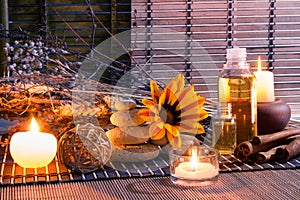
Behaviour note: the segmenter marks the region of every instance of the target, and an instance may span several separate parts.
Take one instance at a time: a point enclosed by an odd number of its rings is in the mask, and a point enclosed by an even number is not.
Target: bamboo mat
[[[162,200],[195,199],[218,200],[284,200],[298,200],[300,195],[300,169],[296,170],[274,170],[256,171],[229,173],[223,173],[219,175],[219,179],[215,184],[205,187],[182,187],[172,184],[169,177],[152,177],[138,178],[112,179],[97,181],[72,182],[52,184],[32,184],[16,185],[4,187],[0,187],[0,199],[27,199],[34,200],[42,199],[87,200],[137,200],[135,199],[144,200]]]
[[[92,173],[80,174],[67,169],[64,165],[60,163],[57,155],[54,160],[46,167],[35,169],[25,169],[17,165],[12,159],[10,155],[8,146],[0,147],[0,185],[30,184],[35,183],[54,183],[69,182],[93,180],[116,179],[122,178],[145,177],[169,176],[170,172],[168,162],[168,156],[164,154],[160,154],[160,156],[153,160],[141,163],[126,163],[110,162],[103,168]],[[295,169],[300,168],[300,156],[291,160],[286,163],[269,163],[259,164],[255,163],[251,164],[246,164],[237,159],[232,155],[225,156],[221,156],[219,160],[220,173],[231,172],[256,171],[260,170],[279,169]],[[202,138],[199,138],[209,145],[210,139],[206,136]],[[2,141],[9,136],[7,135],[0,135]],[[298,124],[291,123],[289,126],[298,126]]]
[[[138,177],[161,176],[169,176],[168,160],[161,156],[151,161],[140,163],[114,163],[110,162],[102,169],[92,173],[80,174],[70,171],[56,159],[46,167],[35,169],[25,169],[14,163],[9,154],[7,148],[0,150],[0,157],[1,161],[0,166],[0,185],[24,184],[41,183],[53,183],[64,182],[81,181],[105,179],[126,178]],[[272,169],[293,169],[300,168],[300,157],[293,159],[286,163],[282,164],[278,163],[252,164],[244,164],[231,155],[221,157],[219,161],[220,165],[220,172],[229,172],[248,171]]]

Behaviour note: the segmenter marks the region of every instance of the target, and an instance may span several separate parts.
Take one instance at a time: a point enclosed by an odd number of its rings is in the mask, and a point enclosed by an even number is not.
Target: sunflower
[[[204,133],[204,127],[198,122],[204,119],[209,115],[202,107],[206,99],[195,93],[193,85],[184,88],[184,75],[179,74],[171,80],[165,88],[161,91],[155,81],[151,80],[150,85],[152,100],[147,99],[143,99],[142,102],[146,107],[139,111],[139,115],[146,121],[151,122],[149,130],[149,133],[152,140],[159,140],[166,136],[170,144],[175,148],[180,147],[182,142],[181,140],[180,133],[185,132],[187,133],[198,134]]]

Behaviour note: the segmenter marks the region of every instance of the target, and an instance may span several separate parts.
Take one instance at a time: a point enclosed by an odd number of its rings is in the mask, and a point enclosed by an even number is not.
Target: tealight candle
[[[275,100],[274,89],[274,77],[272,72],[268,71],[262,71],[261,68],[261,61],[259,56],[258,59],[258,71],[254,72],[255,77],[256,75],[257,85],[257,102],[272,102]]]
[[[54,158],[56,154],[57,148],[57,140],[55,136],[49,133],[39,132],[39,128],[36,119],[32,118],[30,129],[30,131],[26,132],[18,132],[12,135],[10,142],[10,153],[13,159],[16,163],[22,167],[27,168],[35,168],[47,166]]]
[[[191,148],[191,155],[179,155],[178,150],[174,150],[170,152],[170,161],[171,181],[176,184],[187,186],[199,186],[208,185],[215,182],[218,178],[219,173],[218,156],[218,152],[214,149],[205,148],[203,147],[201,148],[196,146]]]

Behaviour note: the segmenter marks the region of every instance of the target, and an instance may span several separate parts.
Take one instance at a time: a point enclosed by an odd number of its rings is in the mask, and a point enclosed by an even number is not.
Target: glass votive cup
[[[194,186],[192,187],[201,186],[205,186],[210,185],[214,183],[218,180],[219,173],[218,150],[213,148],[198,146],[192,146],[186,149],[180,148],[171,150],[169,154],[170,166],[170,178],[173,183],[183,186]]]

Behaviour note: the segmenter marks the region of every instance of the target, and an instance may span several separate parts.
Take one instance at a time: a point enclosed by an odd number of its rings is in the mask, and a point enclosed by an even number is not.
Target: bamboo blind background
[[[134,27],[143,28],[147,30],[145,34],[137,38],[136,58],[142,63],[148,60],[149,64],[148,72],[163,82],[173,76],[173,72],[183,72],[190,83],[195,85],[195,89],[204,96],[213,100],[217,100],[217,79],[219,71],[226,60],[226,48],[234,46],[246,47],[248,54],[247,59],[254,71],[257,66],[256,59],[261,55],[263,62],[263,68],[273,70],[275,78],[275,95],[289,104],[292,108],[293,117],[299,117],[300,109],[300,15],[300,2],[295,0],[213,0],[133,0],[131,5],[134,11],[132,17]],[[169,30],[164,33],[165,37],[156,37],[161,34],[157,29]],[[188,37],[180,37],[184,34]],[[164,45],[167,48],[161,49]],[[152,44],[161,44],[156,46]]]
[[[300,2],[296,0],[153,0],[100,0],[88,1],[80,0],[46,1],[29,0],[25,1],[15,0],[17,1],[9,1],[9,11],[10,33],[16,33],[21,28],[29,32],[39,30],[47,36],[56,36],[67,43],[69,47],[82,52],[87,52],[94,46],[98,44],[109,36],[99,24],[95,26],[94,19],[90,16],[86,2],[90,2],[96,15],[113,34],[132,29],[132,43],[134,47],[134,58],[140,63],[146,63],[145,68],[153,77],[162,82],[166,82],[178,72],[184,73],[188,81],[195,86],[197,92],[215,101],[217,97],[217,76],[225,61],[226,48],[234,46],[246,47],[248,52],[248,61],[255,70],[257,57],[262,56],[264,67],[274,72],[275,80],[275,95],[288,103],[292,107],[293,115],[300,118],[300,11]],[[84,45],[67,26],[59,16],[63,17],[67,22],[90,46]],[[135,32],[134,28],[140,30]]]
[[[58,0],[28,0],[24,1],[18,0],[8,1],[9,10],[10,34],[19,33],[20,28],[31,34],[43,34],[47,37],[50,38],[56,37],[69,45],[73,50],[87,53],[93,47],[109,37],[109,35],[99,23],[89,13],[89,9],[87,2],[91,5],[95,14],[109,31],[114,34],[130,29],[131,5],[130,0]],[[75,32],[90,45],[87,46],[73,33]],[[72,32],[68,25],[75,31]]]
[[[68,51],[74,54],[64,56],[71,62],[84,59],[87,53],[90,53],[93,48],[111,36],[105,29],[108,29],[111,34],[116,34],[130,29],[131,9],[131,4],[130,0],[43,0],[28,0],[24,1],[18,0],[8,2],[9,12],[9,31],[10,39],[26,39],[28,33],[31,38],[37,35],[42,35],[46,40],[49,45],[67,46]],[[114,84],[119,74],[114,77],[112,73],[107,70],[101,80],[110,84]],[[128,63],[128,56],[121,56],[116,60],[124,63]],[[116,63],[111,64],[116,66]],[[92,13],[93,12],[96,18]]]

